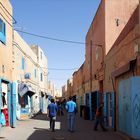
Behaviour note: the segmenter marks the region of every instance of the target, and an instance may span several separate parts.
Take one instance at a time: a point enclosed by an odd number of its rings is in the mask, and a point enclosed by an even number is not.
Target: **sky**
[[[64,40],[69,40],[79,42],[85,42],[85,38],[89,28],[98,8],[99,4],[101,0],[10,0],[13,7],[13,15],[17,22],[18,23],[14,25],[15,29],[43,36]],[[64,85],[65,85],[68,79],[72,77],[72,75],[83,63],[85,59],[85,45],[81,44],[61,42],[52,40],[40,38],[32,36],[23,33],[19,33],[23,38],[29,45],[36,44],[42,48],[46,55],[48,60],[48,68],[49,72],[48,76],[48,80],[52,81],[55,85],[59,89]]]

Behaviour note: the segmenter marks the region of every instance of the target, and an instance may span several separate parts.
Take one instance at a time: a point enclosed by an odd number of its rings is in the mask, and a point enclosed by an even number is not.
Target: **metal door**
[[[131,106],[131,88],[132,84],[130,79],[126,79],[128,80],[124,80],[119,83],[119,129],[123,132],[127,134],[131,134],[132,132],[132,118],[131,111],[132,113]]]
[[[132,95],[132,103],[131,101],[132,110],[131,115],[132,113],[132,137],[139,139],[140,139],[140,77],[134,77],[132,78],[131,79],[132,83],[132,87],[131,91]]]

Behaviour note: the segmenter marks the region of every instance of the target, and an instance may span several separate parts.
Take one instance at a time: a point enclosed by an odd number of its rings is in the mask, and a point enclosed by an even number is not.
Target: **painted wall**
[[[138,7],[137,9],[133,14],[127,25],[122,32],[114,44],[112,48],[109,52],[105,59],[105,63],[106,65],[105,69],[105,73],[104,90],[108,92],[109,92],[113,90],[112,82],[111,77],[111,73],[127,63],[131,60],[135,58],[136,57],[135,48],[137,42],[138,44],[138,38],[137,40],[138,34]],[[127,51],[127,56],[126,53],[126,49]]]
[[[106,54],[108,53],[115,41],[118,37],[125,26],[130,18],[132,14],[138,5],[139,1],[140,0],[122,0],[118,2],[118,0],[105,0],[105,37],[106,43],[105,41],[106,50]],[[117,22],[118,19],[118,23]],[[118,26],[116,25],[118,24]]]
[[[38,83],[39,81],[40,91],[46,92],[45,93],[49,92],[47,91],[48,83],[48,61],[46,56],[43,50],[37,45],[32,45],[31,48],[37,56],[38,60],[37,60],[39,65],[38,70],[39,79]],[[42,74],[42,78],[43,78],[41,81],[40,75],[41,77],[41,72]]]
[[[0,0],[0,17],[3,21],[5,24],[5,29],[6,29],[5,31],[6,41],[4,45],[0,40],[0,77],[2,77],[11,81],[12,79],[12,28],[13,24],[12,21],[12,17],[10,15],[14,14],[12,12],[12,7],[9,1],[10,0]]]
[[[16,31],[14,31],[14,35],[13,52],[13,81],[14,81],[18,83],[24,82],[28,84],[27,85],[32,87],[33,91],[37,94],[33,95],[33,104],[35,100],[35,96],[39,96],[38,93],[39,95],[38,86],[39,88],[38,79],[39,75],[37,73],[37,68],[38,70],[37,63],[37,57],[35,53],[34,53],[30,47],[22,38]],[[18,110],[20,110],[20,106],[21,105],[17,104],[17,114],[19,119],[19,114],[20,114]],[[34,110],[39,111],[39,105],[35,107],[34,106]],[[28,79],[25,78],[25,75],[28,74],[30,75],[30,78]],[[30,106],[31,108],[31,105],[29,104],[28,103],[28,107]],[[35,73],[35,69],[36,71],[36,76]],[[37,102],[39,102],[39,97],[38,100]],[[30,103],[30,101],[28,102],[29,103]],[[24,63],[23,61],[24,59]]]

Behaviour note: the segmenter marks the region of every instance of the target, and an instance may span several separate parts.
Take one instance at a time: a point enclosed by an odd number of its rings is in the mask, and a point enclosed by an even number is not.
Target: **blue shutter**
[[[26,69],[25,68],[25,60],[22,56],[22,70]]]
[[[0,19],[0,28],[1,26],[0,35],[0,41],[4,44],[6,44],[6,24],[2,21],[4,20]]]

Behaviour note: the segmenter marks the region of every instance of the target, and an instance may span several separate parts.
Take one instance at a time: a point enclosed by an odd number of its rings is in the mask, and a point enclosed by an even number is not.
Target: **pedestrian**
[[[48,106],[48,112],[50,120],[50,129],[53,133],[55,130],[55,125],[56,117],[58,109],[56,104],[55,103],[54,99],[51,99],[51,102]]]
[[[100,108],[97,108],[96,113],[96,120],[94,128],[95,131],[99,130],[97,128],[100,123],[100,125],[103,131],[107,131],[107,130],[104,126],[104,118],[103,111],[104,103],[100,103],[102,104],[98,107]]]
[[[66,104],[67,115],[69,116],[67,116],[68,122],[68,131],[73,132],[74,132],[75,123],[76,109],[76,104],[72,99],[72,97],[69,97],[69,100]]]

